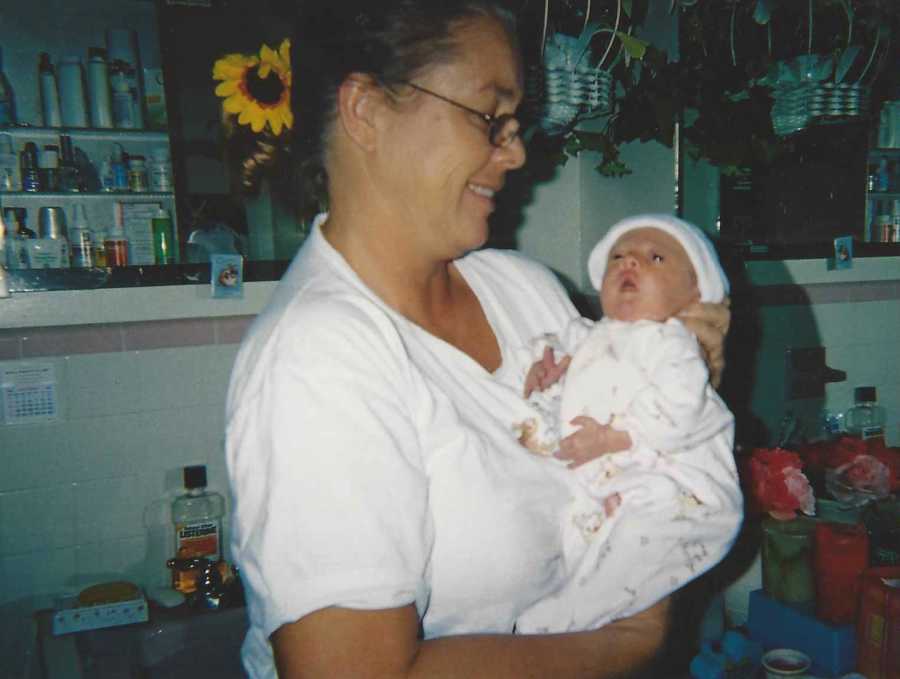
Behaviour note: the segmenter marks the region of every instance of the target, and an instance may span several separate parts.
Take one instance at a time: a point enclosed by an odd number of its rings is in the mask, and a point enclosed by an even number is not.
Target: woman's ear
[[[341,124],[349,137],[355,144],[367,151],[371,150],[375,147],[376,121],[377,108],[383,103],[384,93],[371,77],[363,74],[352,74],[344,80],[338,91],[338,114]]]

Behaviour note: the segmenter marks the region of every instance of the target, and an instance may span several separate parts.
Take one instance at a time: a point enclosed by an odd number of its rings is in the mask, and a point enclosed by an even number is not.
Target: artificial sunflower
[[[213,68],[213,79],[221,82],[215,87],[215,94],[224,99],[223,108],[226,114],[237,115],[238,124],[249,125],[254,133],[260,133],[268,126],[272,134],[279,136],[283,129],[291,129],[293,125],[293,115],[290,109],[291,74],[290,63],[290,39],[284,39],[276,51],[263,43],[258,55],[228,54],[216,61]]]

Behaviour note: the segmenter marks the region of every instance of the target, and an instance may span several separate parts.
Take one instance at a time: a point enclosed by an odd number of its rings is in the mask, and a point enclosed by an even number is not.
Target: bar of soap
[[[78,602],[80,606],[90,606],[115,603],[137,599],[141,597],[140,589],[135,584],[125,581],[114,581],[91,586],[81,591],[78,596]]]

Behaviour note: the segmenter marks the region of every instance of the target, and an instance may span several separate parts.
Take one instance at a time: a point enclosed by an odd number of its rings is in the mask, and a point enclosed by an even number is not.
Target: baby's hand
[[[527,398],[535,390],[542,391],[556,383],[566,371],[571,360],[570,356],[566,355],[557,363],[554,357],[553,349],[547,345],[544,350],[542,359],[534,363],[529,370],[526,376],[523,395]]]
[[[559,459],[567,461],[570,468],[575,468],[605,454],[626,450],[632,446],[631,438],[628,433],[614,429],[610,426],[601,424],[591,417],[583,416],[576,416],[570,423],[580,428],[560,441],[560,450],[553,456]]]

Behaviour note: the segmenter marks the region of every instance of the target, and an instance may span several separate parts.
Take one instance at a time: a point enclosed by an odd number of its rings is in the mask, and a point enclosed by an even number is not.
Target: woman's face
[[[525,158],[524,146],[518,137],[505,147],[492,146],[488,137],[488,124],[480,117],[432,95],[410,89],[410,96],[399,103],[382,140],[385,162],[380,167],[381,181],[407,228],[407,237],[416,239],[419,248],[435,257],[451,259],[483,245],[488,235],[488,218],[495,208],[495,195],[504,185],[506,173],[521,166]],[[472,109],[495,116],[514,113],[522,97],[522,80],[519,56],[500,24],[495,19],[481,18],[461,24],[455,31],[458,56],[454,61],[434,66],[411,80],[414,84]]]
[[[617,240],[610,251],[602,282],[600,297],[604,316],[623,321],[645,320],[664,321],[677,313],[690,303],[699,299],[699,292],[693,267],[687,254],[675,238],[662,230],[646,226],[629,231]]]

